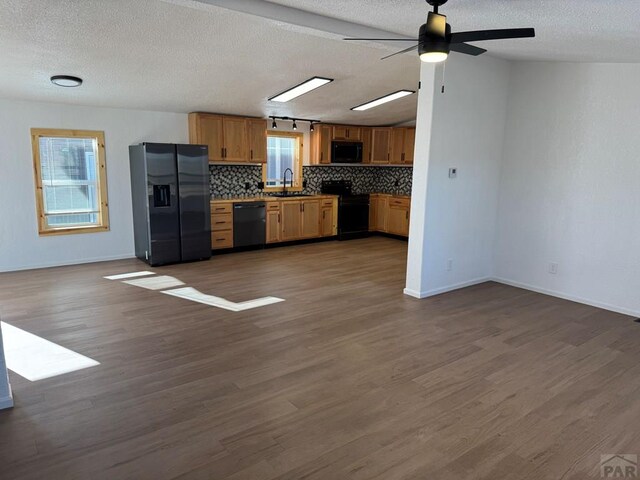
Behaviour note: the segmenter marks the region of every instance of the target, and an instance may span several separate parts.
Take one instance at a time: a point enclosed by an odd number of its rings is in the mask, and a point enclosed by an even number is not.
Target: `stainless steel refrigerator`
[[[129,147],[134,227],[135,251],[136,256],[153,266],[172,263],[211,258],[211,235],[208,151],[207,146],[154,143],[143,143]]]

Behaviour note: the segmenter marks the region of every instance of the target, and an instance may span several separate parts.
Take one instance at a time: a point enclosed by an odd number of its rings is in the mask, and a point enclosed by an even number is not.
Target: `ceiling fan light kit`
[[[439,14],[439,7],[445,4],[448,0],[426,0],[429,5],[433,6],[433,11],[428,13],[427,22],[420,27],[418,38],[409,38],[405,39],[397,38],[392,39],[354,38],[345,38],[345,40],[418,42],[417,44],[395,53],[382,58],[383,60],[399,54],[417,50],[421,60],[430,63],[437,63],[445,61],[451,51],[473,56],[479,56],[488,50],[466,43],[480,41],[535,37],[535,30],[531,28],[488,30],[452,33],[451,27],[447,22],[447,16]]]

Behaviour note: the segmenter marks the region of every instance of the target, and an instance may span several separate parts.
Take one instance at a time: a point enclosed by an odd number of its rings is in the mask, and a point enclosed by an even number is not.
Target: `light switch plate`
[[[449,168],[449,177],[450,179],[454,179],[457,178],[457,168],[455,167],[451,167],[453,168]]]

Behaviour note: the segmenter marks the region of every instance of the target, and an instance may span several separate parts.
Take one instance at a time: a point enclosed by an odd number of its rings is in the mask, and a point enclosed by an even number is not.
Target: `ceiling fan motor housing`
[[[428,24],[425,24],[420,27],[419,36],[419,54],[435,52],[449,54],[450,52],[450,42],[451,28],[449,24],[446,24],[446,32],[445,37],[438,35],[428,31]]]

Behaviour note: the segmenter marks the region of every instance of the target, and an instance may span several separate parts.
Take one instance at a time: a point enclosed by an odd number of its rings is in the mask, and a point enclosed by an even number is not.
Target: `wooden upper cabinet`
[[[404,144],[405,132],[404,128],[393,128],[391,132],[391,142],[390,163],[395,164],[402,164],[404,156]]]
[[[249,143],[248,161],[256,163],[267,163],[267,124],[266,120],[260,119],[247,119],[247,131]]]
[[[207,145],[209,161],[224,161],[223,125],[223,117],[218,115],[210,114],[191,113],[189,116],[189,140],[191,144]]]
[[[333,140],[342,141],[359,141],[361,138],[361,127],[345,125],[343,126],[339,125],[335,125],[333,128],[333,132],[332,136]]]
[[[405,128],[404,149],[404,158],[403,163],[408,164],[412,164],[414,160],[415,143],[416,133],[416,128]]]
[[[261,119],[206,113],[195,112],[189,114],[189,141],[193,144],[203,144],[209,147],[209,162],[231,162],[235,163],[248,162],[266,162],[266,120]]]
[[[223,121],[224,160],[231,162],[242,162],[247,161],[247,135],[246,122],[245,118],[237,117],[228,117],[224,116]]]
[[[331,163],[331,146],[333,131],[333,127],[329,125],[318,125],[314,126],[314,132],[311,133],[311,164],[327,164]]]
[[[413,163],[415,139],[415,128],[411,127],[404,127],[400,128],[392,128],[392,135],[390,163],[395,164],[409,164]]]
[[[371,149],[372,145],[372,133],[371,128],[367,127],[361,127],[361,140],[363,144],[362,153],[362,159],[363,163],[371,163],[371,159],[372,151]]]
[[[373,128],[371,130],[372,139],[371,144],[371,163],[381,164],[385,164],[389,163],[390,157],[391,135],[391,128],[385,127]]]

